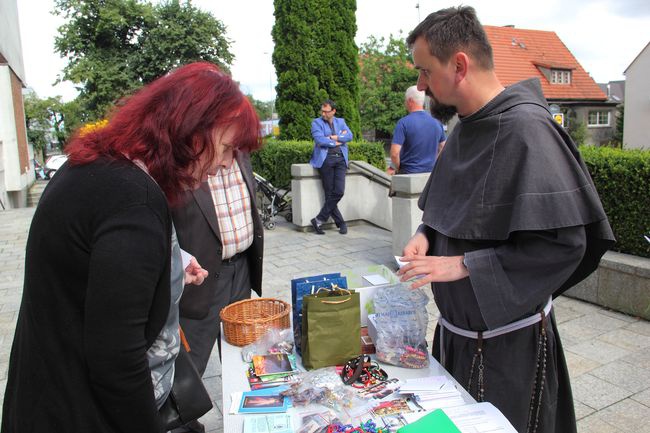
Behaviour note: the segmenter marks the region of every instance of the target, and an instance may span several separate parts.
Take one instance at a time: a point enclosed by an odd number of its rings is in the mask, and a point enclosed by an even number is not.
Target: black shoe
[[[340,224],[337,224],[337,226],[339,229],[339,233],[343,235],[344,235],[348,233],[348,229],[346,224],[344,223]]]
[[[325,233],[321,227],[322,226],[318,224],[316,219],[315,218],[310,221],[312,226],[317,234],[322,235],[326,234]]]

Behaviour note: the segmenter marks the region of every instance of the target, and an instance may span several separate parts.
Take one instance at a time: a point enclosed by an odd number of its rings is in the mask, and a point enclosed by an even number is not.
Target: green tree
[[[48,147],[55,148],[62,148],[65,144],[72,131],[71,127],[77,126],[80,120],[77,120],[78,114],[74,112],[73,107],[78,104],[74,102],[62,102],[60,96],[43,99],[39,98],[35,93],[30,93],[24,98],[25,108],[25,124],[27,128],[27,137],[30,143],[34,146],[34,150],[38,152],[40,161],[45,161],[45,153]]]
[[[188,1],[181,5],[179,0],[171,0],[154,8],[154,20],[146,26],[139,45],[140,53],[135,59],[135,67],[137,76],[145,83],[150,82],[172,69],[180,66],[189,62],[205,60],[216,64],[223,70],[228,71],[234,59],[233,54],[229,51],[231,42],[226,36],[226,29],[223,23],[215,18],[209,13],[196,8]]]
[[[67,58],[68,62],[60,79],[69,80],[78,85],[80,91],[79,104],[92,121],[101,118],[116,101],[174,67],[193,61],[204,60],[218,64],[225,69],[232,63],[233,57],[229,50],[230,42],[225,36],[225,28],[222,23],[211,15],[192,6],[191,1],[170,0],[156,5],[140,0],[55,0],[55,14],[63,17],[67,22],[59,28],[59,35],[55,39],[55,49],[63,57]]]
[[[613,137],[613,141],[618,147],[622,148],[623,141],[624,123],[624,104],[620,104],[618,112],[616,115],[616,130]]]
[[[255,109],[257,113],[260,120],[264,120],[271,119],[272,115],[274,112],[274,101],[262,101],[255,99],[250,93],[247,97]]]
[[[580,146],[586,144],[587,136],[587,128],[584,122],[574,121],[569,124],[568,132],[571,137],[576,145]]]
[[[35,93],[30,93],[25,95],[23,102],[24,104],[26,127],[28,142],[33,145],[37,159],[43,162],[45,158],[45,150],[49,142],[49,137],[51,129],[48,101],[40,99]]]
[[[408,47],[403,37],[396,38],[391,34],[387,43],[383,37],[378,39],[372,35],[360,48],[360,106],[361,126],[364,131],[375,130],[377,137],[390,137],[397,121],[406,114],[404,103],[404,94],[407,88],[416,84],[418,75],[412,64]]]
[[[328,98],[337,102],[337,116],[344,117],[355,136],[360,136],[358,65],[358,50],[354,41],[356,30],[356,0],[274,0],[275,22],[272,33],[275,44],[273,61],[278,77],[276,106],[280,119],[280,133],[282,139],[311,139],[310,128],[312,119],[318,116],[321,102]]]
[[[48,145],[54,148],[63,147],[72,133],[84,120],[77,101],[63,102],[60,96],[41,99],[34,93],[30,93],[25,96],[24,100],[26,127],[28,139],[38,153],[41,161],[45,160],[45,155]]]

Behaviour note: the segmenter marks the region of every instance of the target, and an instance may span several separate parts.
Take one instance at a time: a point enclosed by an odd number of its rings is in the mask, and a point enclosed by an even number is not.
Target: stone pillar
[[[429,177],[430,173],[423,173],[421,174],[397,175],[392,176],[392,190],[395,195],[392,198],[392,218],[393,224],[392,228],[393,254],[397,256],[401,256],[405,245],[413,235],[420,224],[422,217],[422,213],[417,205],[420,195]]]
[[[346,184],[344,198],[337,204],[347,223],[361,220],[369,222],[390,231],[392,224],[392,218],[391,201],[388,196],[390,181],[389,177],[386,173],[367,163],[359,161],[351,161],[346,176]],[[324,202],[324,196],[319,172],[308,164],[292,164],[291,169],[292,181],[291,185],[292,195],[292,222],[305,231],[311,227],[310,220],[318,214]]]

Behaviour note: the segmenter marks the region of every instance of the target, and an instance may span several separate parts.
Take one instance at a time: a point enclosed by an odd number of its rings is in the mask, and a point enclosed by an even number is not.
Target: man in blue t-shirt
[[[431,172],[437,157],[444,145],[446,138],[441,122],[431,116],[428,112],[424,111],[425,92],[417,90],[417,86],[410,86],[405,93],[405,105],[409,114],[399,120],[394,130],[390,153],[392,167],[388,169],[388,174],[406,174]]]

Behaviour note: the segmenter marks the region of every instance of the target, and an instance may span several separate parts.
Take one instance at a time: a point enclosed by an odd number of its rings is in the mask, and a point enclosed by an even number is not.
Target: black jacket
[[[151,375],[145,352],[159,333],[169,312],[170,299],[171,218],[163,192],[150,177],[129,161],[103,161],[77,166],[64,165],[48,184],[34,215],[27,244],[23,296],[10,360],[2,420],[2,433],[55,433],[82,432],[105,433],[123,432],[156,433],[162,431],[154,399]]]

